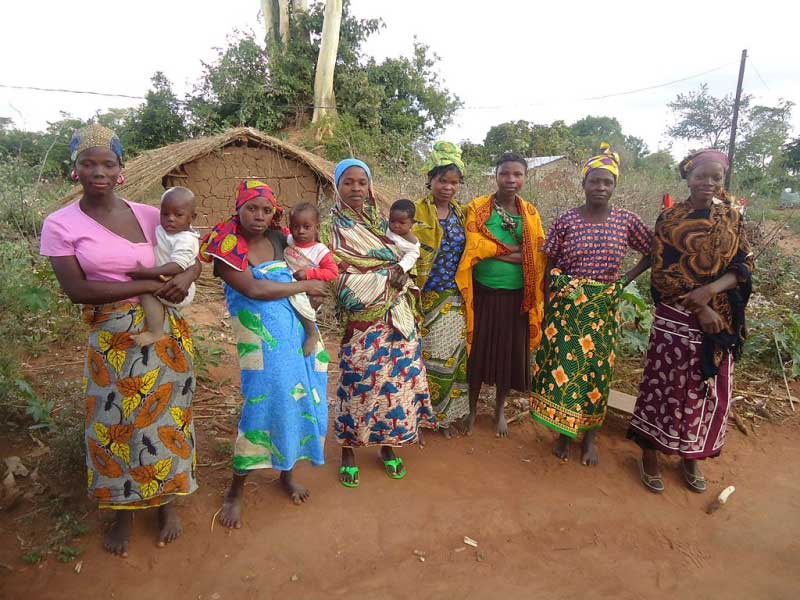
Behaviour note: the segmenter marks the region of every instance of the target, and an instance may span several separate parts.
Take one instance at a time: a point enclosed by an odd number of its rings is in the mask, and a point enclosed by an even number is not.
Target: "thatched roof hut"
[[[231,214],[236,185],[245,178],[264,180],[272,187],[282,205],[291,206],[302,201],[319,202],[325,198],[329,203],[333,198],[333,163],[299,147],[250,128],[235,128],[216,135],[191,139],[145,152],[126,164],[124,169],[125,183],[117,188],[119,195],[131,200],[157,205],[164,189],[178,185],[189,187],[196,195],[198,217],[194,224],[199,231],[204,231]],[[386,193],[376,189],[377,200],[385,209],[390,203]],[[79,196],[82,190],[77,186],[64,198],[65,202]]]

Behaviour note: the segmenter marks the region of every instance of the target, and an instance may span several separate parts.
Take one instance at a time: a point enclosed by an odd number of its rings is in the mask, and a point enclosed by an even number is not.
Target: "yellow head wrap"
[[[582,177],[584,180],[589,172],[596,169],[604,169],[609,171],[614,175],[616,180],[619,181],[620,171],[620,158],[618,153],[612,151],[609,143],[603,142],[600,146],[600,154],[594,156],[586,161],[582,168]]]

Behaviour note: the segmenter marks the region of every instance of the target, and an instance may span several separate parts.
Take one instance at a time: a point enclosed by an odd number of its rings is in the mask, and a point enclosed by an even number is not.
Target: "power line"
[[[508,105],[466,106],[461,107],[461,110],[498,110],[519,107],[542,106],[549,104],[557,104],[570,103],[578,101],[593,101],[634,94],[670,86],[703,76],[723,69],[734,63],[730,62],[699,73],[662,83],[630,90],[602,95],[569,100],[554,100],[548,103],[529,103]],[[79,90],[33,86],[25,86],[6,84],[0,84],[0,88],[32,91],[65,93],[111,97],[139,100],[147,100],[144,96],[83,90]],[[342,106],[316,106],[312,104],[303,106],[309,109],[321,108],[341,110],[347,112],[346,108]],[[283,105],[272,104],[272,106],[282,106],[288,108],[293,108],[304,105],[287,104]],[[764,85],[769,89],[758,71],[753,67]],[[186,101],[175,99],[176,103],[186,105]]]
[[[771,89],[770,88],[751,59],[750,64],[761,82],[767,90],[767,91],[771,93]]]
[[[77,90],[54,88],[50,88],[31,86],[22,86],[6,84],[0,84],[0,88],[23,90],[27,90],[47,92],[56,92],[78,94],[92,95],[110,97],[118,97],[132,99],[145,100],[145,97],[114,93],[110,93],[91,91]]]
[[[734,63],[730,62],[706,71],[671,81],[663,83],[627,91],[592,97],[584,98],[582,99],[586,101],[593,100],[597,100],[633,94],[669,86],[703,76],[720,70],[729,66]]]

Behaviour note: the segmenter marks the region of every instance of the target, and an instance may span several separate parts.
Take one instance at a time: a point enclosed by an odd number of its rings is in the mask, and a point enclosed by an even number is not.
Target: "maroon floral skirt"
[[[639,392],[627,436],[646,449],[654,449],[666,454],[675,454],[691,460],[718,456],[724,444],[728,416],[731,406],[733,359],[729,352],[723,356],[718,375],[704,380],[701,370],[701,348],[703,334],[694,316],[671,306],[659,304],[656,309]]]

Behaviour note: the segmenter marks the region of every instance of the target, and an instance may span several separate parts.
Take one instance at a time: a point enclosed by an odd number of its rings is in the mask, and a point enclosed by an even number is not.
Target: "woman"
[[[153,346],[137,347],[131,337],[143,331],[144,317],[137,295],[152,293],[171,302],[180,302],[201,270],[196,264],[166,283],[149,280],[131,280],[127,274],[139,266],[153,267],[159,210],[150,206],[129,202],[114,194],[115,185],[122,183],[122,147],[115,133],[95,123],[75,133],[69,145],[75,166],[71,175],[84,189],[80,199],[46,217],[41,236],[41,254],[49,257],[62,290],[75,303],[84,304],[84,318],[89,326],[88,351],[84,380],[86,401],[85,439],[89,496],[98,500],[100,508],[116,510],[115,522],[103,541],[106,551],[127,557],[134,510],[159,507],[159,547],[171,542],[181,533],[181,524],[172,502],[175,496],[191,494],[196,488],[192,397],[194,389],[191,333],[179,310],[166,306],[163,328],[166,335]]]
[[[463,300],[455,282],[455,273],[465,245],[464,213],[456,198],[459,185],[463,182],[464,165],[460,148],[448,142],[441,141],[434,144],[433,150],[422,171],[427,174],[429,194],[416,202],[416,223],[413,232],[419,240],[421,253],[417,265],[417,284],[422,292],[423,323],[421,329],[423,348],[422,356],[426,368],[431,398],[431,406],[437,419],[437,425],[446,438],[450,437],[450,425],[461,421],[469,412],[466,366],[466,324]]]
[[[229,528],[241,528],[244,484],[249,471],[268,468],[279,470],[282,487],[296,505],[309,498],[309,491],[294,480],[293,471],[296,461],[306,459],[317,465],[324,464],[324,442],[327,426],[327,372],[328,355],[319,341],[315,352],[305,356],[303,350],[307,335],[289,297],[297,293],[323,294],[327,285],[319,281],[294,281],[284,258],[287,239],[280,226],[281,209],[270,187],[260,181],[243,181],[238,187],[234,214],[230,219],[215,226],[201,244],[201,255],[204,260],[214,260],[215,274],[223,279],[225,296],[237,342],[243,401],[233,459],[234,474],[220,514],[220,523]]]
[[[430,406],[425,366],[422,362],[415,312],[417,289],[398,265],[400,253],[386,235],[388,223],[379,211],[372,194],[370,169],[362,161],[347,158],[336,166],[334,176],[337,193],[330,217],[321,229],[321,241],[330,248],[339,267],[339,276],[336,281],[337,310],[345,328],[339,356],[340,376],[334,412],[334,432],[343,449],[339,480],[346,488],[359,485],[359,470],[355,461],[354,448],[378,445],[386,473],[393,479],[402,479],[407,472],[402,459],[396,456],[393,448],[415,442],[420,426],[433,427],[435,423]]]
[[[547,257],[547,271],[550,275],[542,329],[544,336],[534,359],[531,410],[534,419],[561,434],[553,452],[559,459],[567,460],[571,441],[584,432],[581,463],[585,465],[596,465],[598,460],[595,442],[596,435],[604,420],[615,358],[614,347],[617,329],[617,309],[622,289],[649,267],[652,234],[637,215],[630,211],[608,204],[619,180],[619,156],[603,143],[600,154],[585,161],[582,170],[585,204],[561,214],[550,228],[544,250]],[[620,269],[629,247],[643,255],[637,264],[620,279]]]
[[[546,258],[541,249],[544,242],[544,234],[540,218],[534,206],[519,197],[527,172],[527,161],[519,155],[509,152],[500,157],[496,166],[497,192],[473,200],[467,207],[465,249],[456,273],[456,282],[464,300],[466,310],[469,396],[470,411],[466,426],[467,434],[471,433],[476,416],[478,394],[483,383],[496,386],[495,429],[497,437],[505,437],[508,433],[504,412],[504,402],[510,388],[526,393],[530,386],[530,353],[540,343],[543,308],[543,280]]]
[[[696,461],[719,455],[724,444],[726,425],[731,402],[733,363],[740,355],[745,333],[745,308],[752,289],[753,257],[745,234],[743,217],[726,199],[722,184],[729,165],[726,155],[716,150],[703,150],[684,159],[679,166],[680,174],[687,182],[690,194],[687,200],[663,211],[656,222],[652,254],[651,290],[656,308],[644,370],[628,436],[639,444],[643,452],[639,465],[641,481],[651,492],[660,493],[664,488],[656,452],[680,455],[684,481],[693,492],[704,492],[707,485]]]

